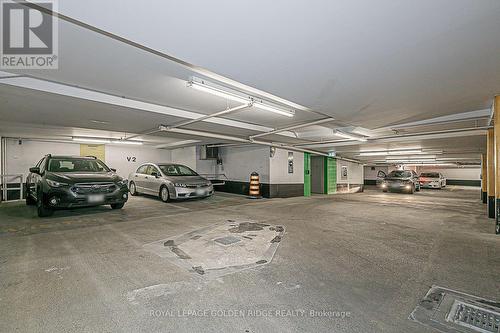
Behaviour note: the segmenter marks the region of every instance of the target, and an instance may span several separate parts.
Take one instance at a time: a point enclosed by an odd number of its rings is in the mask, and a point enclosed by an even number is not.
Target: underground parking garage
[[[497,332],[500,332],[500,60],[500,6],[496,1],[380,2],[296,1],[288,3],[248,2],[183,4],[157,1],[145,5],[129,2],[19,2],[2,0],[0,87],[0,332]],[[241,13],[253,13],[251,21]]]

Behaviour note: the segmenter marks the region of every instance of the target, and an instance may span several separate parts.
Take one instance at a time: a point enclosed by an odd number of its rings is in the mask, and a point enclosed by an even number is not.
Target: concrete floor
[[[494,235],[494,222],[485,216],[485,206],[479,201],[479,189],[449,188],[442,190],[427,190],[411,195],[368,190],[364,193],[253,201],[240,196],[218,193],[210,199],[165,204],[153,198],[133,197],[122,211],[112,211],[106,207],[59,212],[49,219],[36,219],[33,208],[17,203],[0,204],[0,331],[93,332],[423,332],[432,331],[406,318],[433,284],[492,299],[500,300],[500,237]],[[212,279],[185,269],[144,249],[144,245],[218,223],[229,219],[248,219],[272,225],[284,225],[286,232],[271,263]]]

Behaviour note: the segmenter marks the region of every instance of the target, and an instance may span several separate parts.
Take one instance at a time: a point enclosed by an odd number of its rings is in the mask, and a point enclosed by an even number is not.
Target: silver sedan
[[[212,183],[185,165],[165,163],[146,163],[139,166],[137,170],[129,175],[129,188],[131,195],[137,195],[141,193],[159,196],[162,201],[167,202],[171,199],[181,199],[207,197],[211,196],[214,192]]]

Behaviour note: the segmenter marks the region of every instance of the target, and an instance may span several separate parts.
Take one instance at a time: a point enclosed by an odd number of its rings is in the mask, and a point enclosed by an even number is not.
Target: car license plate
[[[195,193],[197,194],[195,195],[203,195],[205,194],[205,190],[203,189],[197,189]]]
[[[100,194],[96,194],[94,195],[89,195],[88,198],[88,202],[91,203],[99,203],[104,201],[104,195]]]

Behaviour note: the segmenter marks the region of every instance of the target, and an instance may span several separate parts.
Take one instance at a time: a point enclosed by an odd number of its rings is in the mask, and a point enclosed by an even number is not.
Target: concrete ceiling
[[[336,121],[264,138],[292,144],[342,139],[334,135],[334,128],[348,128],[374,137],[394,134],[393,128],[399,124],[490,108],[492,97],[500,91],[500,2],[493,0],[390,1],[380,0],[375,7],[371,1],[222,1],[200,2],[147,1],[140,3],[124,0],[119,5],[95,0],[59,2],[59,12],[179,59],[167,59],[63,20],[59,20],[59,70],[20,71],[12,73],[27,74],[40,80],[20,78],[0,80],[0,134],[13,124],[40,126],[126,133],[140,133],[160,124],[173,124],[186,119],[182,114],[163,112],[167,109],[191,112],[193,118],[225,109],[237,104],[186,87],[186,82],[192,74],[283,105],[292,106],[297,110],[295,117],[289,118],[252,108],[189,127],[195,129],[244,137],[273,129],[332,116]],[[394,148],[417,144],[423,148],[439,145],[451,150],[457,141],[442,135],[375,142]],[[483,119],[399,129],[397,133],[447,130],[455,128],[483,126],[487,122]],[[363,147],[351,142],[315,146],[318,151],[343,151],[347,157],[354,157]],[[479,153],[484,150],[484,130],[466,134],[463,147]],[[187,135],[161,134],[150,142],[193,139]],[[153,112],[147,108],[163,108],[161,112]],[[88,92],[102,95],[90,97]]]
[[[139,6],[136,1],[124,0],[117,7],[113,2],[91,1],[65,1],[60,4],[61,12],[104,29],[210,70],[239,82],[333,116],[343,121],[369,128],[373,128],[401,122],[428,118],[489,107],[493,96],[500,92],[500,2],[496,0],[473,1],[469,0],[380,0],[375,3],[371,0],[297,1],[282,0],[278,1],[145,1]]]

